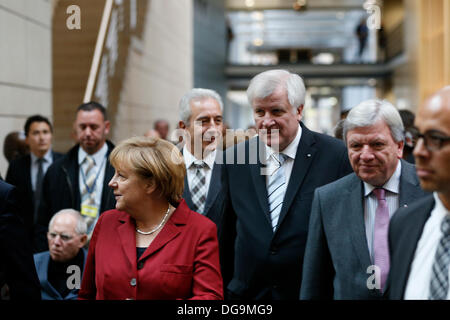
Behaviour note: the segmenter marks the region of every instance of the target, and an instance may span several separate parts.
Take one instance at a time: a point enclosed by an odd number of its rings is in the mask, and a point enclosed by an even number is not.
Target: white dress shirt
[[[31,168],[30,166],[31,174],[31,179],[32,189],[34,193],[36,189],[37,176],[38,172],[38,161],[37,163],[38,158],[31,152],[30,151],[31,161]],[[43,169],[44,176],[46,172],[50,165],[51,165],[53,161],[52,152],[50,148],[45,155],[43,157],[43,165],[42,163]]]
[[[106,161],[107,161],[106,156],[108,149],[107,145],[108,144],[104,143],[103,147],[93,155],[89,155],[94,159],[95,164],[92,169],[96,175],[98,174],[97,180],[95,182],[94,193],[95,191],[95,206],[100,210],[101,206],[101,202],[103,186],[103,183],[105,175]],[[82,194],[82,190],[84,185],[84,181],[81,170],[85,173],[88,165],[87,161],[85,161],[87,154],[80,146],[78,153],[78,163],[80,167],[79,174],[79,183],[80,195]]]
[[[302,133],[302,129],[299,123],[297,134],[294,139],[284,150],[278,151],[286,156],[286,158],[282,166],[283,166],[284,171],[286,178],[286,187],[288,186],[293,167],[294,162],[301,137]],[[279,163],[278,163],[276,154],[272,148],[266,145],[265,144],[266,150],[266,161],[267,169],[266,182],[266,186],[268,186],[269,182],[268,180],[271,173],[275,171],[279,167]]]
[[[441,224],[445,216],[450,214],[450,210],[447,210],[439,198],[437,192],[433,193],[435,205],[425,225],[416,249],[406,286],[404,297],[405,300],[426,300],[429,296],[429,289],[432,272],[432,266],[434,262],[435,254],[442,235]],[[450,289],[447,295],[448,301],[450,298]]]
[[[187,149],[186,145],[184,145],[183,150],[183,155],[186,168],[187,172],[187,178],[189,190],[192,188],[192,183],[196,173],[196,168],[191,166],[194,162],[199,164],[202,160],[206,163],[206,167],[203,168],[205,175],[205,181],[207,193],[206,198],[208,194],[212,173],[217,151],[215,150],[207,155],[203,160],[198,159]]]
[[[370,257],[372,262],[374,261],[373,256],[373,246],[374,242],[373,240],[374,234],[376,210],[378,206],[378,201],[374,193],[372,192],[376,187],[364,182],[364,216],[366,235]],[[401,170],[401,161],[399,160],[396,169],[390,178],[382,187],[386,190],[385,197],[389,212],[389,218],[391,218],[399,206],[399,189]]]

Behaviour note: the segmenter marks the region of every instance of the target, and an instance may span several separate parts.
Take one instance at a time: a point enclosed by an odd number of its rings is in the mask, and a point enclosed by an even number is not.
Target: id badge
[[[82,215],[94,218],[96,218],[98,214],[98,208],[94,206],[86,205],[82,205],[81,208],[81,213]]]

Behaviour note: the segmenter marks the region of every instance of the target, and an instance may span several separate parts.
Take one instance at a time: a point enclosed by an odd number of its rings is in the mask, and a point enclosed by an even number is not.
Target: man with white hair
[[[258,135],[227,150],[224,180],[229,200],[227,202],[226,221],[238,220],[230,225],[236,228],[227,230],[227,234],[237,234],[233,240],[234,250],[234,259],[227,261],[233,270],[233,277],[227,288],[227,299],[279,300],[296,299],[300,288],[303,256],[305,247],[312,198],[315,188],[333,181],[351,172],[344,144],[335,138],[311,131],[301,122],[303,106],[305,101],[305,87],[302,78],[285,70],[271,70],[256,75],[251,81],[247,91],[248,100],[252,107]]]
[[[421,189],[413,165],[401,160],[404,143],[404,132],[401,118],[395,107],[386,101],[368,100],[361,103],[350,111],[343,125],[343,137],[348,149],[348,156],[354,172],[334,182],[315,190],[311,213],[309,231],[304,261],[300,299],[342,299],[359,300],[380,299],[385,289],[385,283],[389,268],[388,228],[390,219],[398,207],[404,207],[425,194]]]
[[[35,264],[41,286],[41,292],[42,300],[76,300],[77,298],[85,262],[87,255],[87,251],[83,248],[87,241],[87,225],[80,213],[72,209],[63,209],[55,214],[50,221],[47,234],[49,251],[42,252],[34,255]]]
[[[204,215],[217,224],[221,264],[230,259],[226,257],[230,249],[223,246],[230,242],[225,240],[227,234],[223,233],[223,216],[225,197],[222,187],[221,179],[223,167],[222,162],[222,150],[218,150],[221,144],[223,125],[223,103],[219,94],[213,90],[201,88],[193,88],[182,97],[179,103],[179,126],[184,132],[184,145],[181,151],[183,155],[187,173],[185,177],[185,184],[183,196],[190,209]],[[222,275],[226,282],[230,275],[222,268]]]

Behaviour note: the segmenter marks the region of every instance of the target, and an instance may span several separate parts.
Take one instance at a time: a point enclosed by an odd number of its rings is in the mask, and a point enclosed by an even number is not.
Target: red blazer
[[[217,233],[215,224],[200,214],[190,210],[183,199],[177,208],[160,232],[137,262],[135,231],[135,222],[127,213],[116,210],[107,211],[101,215],[97,223],[89,246],[89,250],[78,299],[157,299],[161,300],[178,299],[199,299],[204,300],[223,299],[223,284],[220,269]]]

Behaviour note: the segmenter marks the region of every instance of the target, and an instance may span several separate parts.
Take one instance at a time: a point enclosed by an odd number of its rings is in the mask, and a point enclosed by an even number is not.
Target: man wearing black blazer
[[[5,181],[15,186],[18,190],[22,208],[20,215],[24,221],[27,233],[32,241],[34,225],[36,223],[37,211],[39,204],[42,187],[43,178],[47,170],[53,162],[63,155],[52,150],[52,137],[53,129],[51,123],[47,118],[40,115],[35,115],[28,118],[25,123],[24,128],[26,139],[26,144],[29,146],[30,154],[11,161],[7,173]],[[42,170],[39,172],[40,161],[41,165]]]
[[[347,144],[349,160],[354,170],[351,174],[327,185],[316,189],[312,206],[308,238],[304,260],[302,285],[300,299],[311,299],[362,300],[381,299],[390,267],[382,259],[389,253],[387,232],[390,219],[399,206],[404,207],[426,194],[420,187],[414,166],[401,159],[404,143],[404,130],[401,118],[395,107],[386,101],[374,100],[367,100],[352,108],[343,124],[344,140]],[[376,194],[382,190],[385,194],[384,199],[387,211],[377,210],[380,206]],[[376,265],[380,272],[374,273]]]
[[[96,102],[88,102],[78,107],[74,126],[78,144],[71,148],[65,156],[57,160],[48,170],[44,178],[42,195],[38,215],[35,237],[37,252],[48,251],[48,244],[46,234],[48,225],[51,218],[55,213],[63,209],[70,208],[80,211],[88,226],[88,240],[91,235],[100,214],[105,211],[115,208],[115,200],[112,189],[107,186],[114,173],[114,169],[110,164],[108,157],[114,146],[106,137],[110,128],[110,123],[107,119],[106,110],[102,105]]]
[[[40,286],[33,260],[32,249],[28,240],[23,223],[17,214],[19,207],[20,200],[17,196],[16,188],[0,179],[0,290],[4,284],[8,285],[9,291],[9,298],[12,300],[40,300]]]
[[[302,272],[302,265],[313,193],[316,188],[340,178],[351,172],[344,144],[337,139],[311,131],[301,122],[305,93],[303,81],[299,76],[284,70],[270,70],[257,75],[251,80],[247,93],[248,98],[253,110],[258,136],[227,150],[225,159],[224,186],[228,196],[226,216],[227,221],[236,220],[235,231],[229,230],[231,234],[236,233],[234,244],[234,259],[228,262],[233,270],[233,277],[227,288],[227,299],[298,299]]]
[[[450,86],[446,86],[433,95],[420,107],[415,120],[415,124],[418,130],[414,152],[417,173],[423,190],[432,191],[433,195],[416,202],[407,208],[401,208],[395,214],[390,224],[389,241],[391,260],[391,271],[388,279],[389,287],[386,295],[389,299],[422,300],[428,299],[433,300],[450,299],[449,276],[450,254]]]
[[[222,274],[225,284],[230,280],[231,273],[223,268],[224,262],[228,259],[229,249],[226,245],[231,242],[227,240],[228,234],[224,233],[223,222],[226,196],[222,189],[222,177],[223,165],[222,161],[223,153],[220,147],[221,137],[223,126],[223,103],[219,94],[213,90],[200,88],[194,88],[187,92],[181,99],[179,105],[179,113],[180,117],[179,126],[182,129],[185,143],[181,151],[183,155],[187,172],[185,179],[183,196],[190,209],[202,214],[209,218],[216,223],[217,228],[222,268]]]

